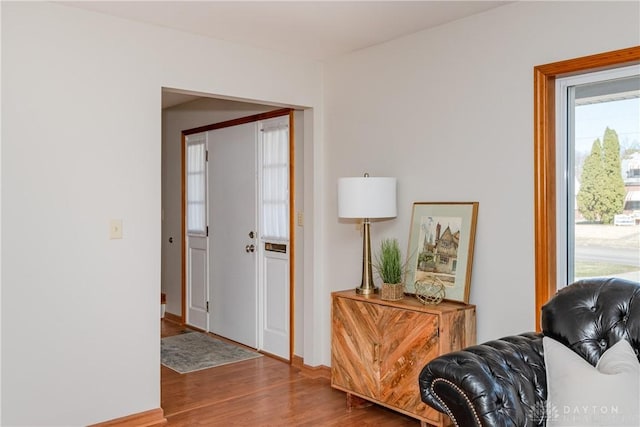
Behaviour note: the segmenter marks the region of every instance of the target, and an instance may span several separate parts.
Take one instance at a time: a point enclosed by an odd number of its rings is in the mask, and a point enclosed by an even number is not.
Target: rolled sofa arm
[[[450,416],[456,426],[467,427],[475,426],[482,427],[494,426],[507,427],[544,426],[546,422],[546,377],[542,341],[542,334],[530,333],[506,337],[446,354],[432,360],[423,368],[419,377],[419,384],[422,401],[436,409]]]

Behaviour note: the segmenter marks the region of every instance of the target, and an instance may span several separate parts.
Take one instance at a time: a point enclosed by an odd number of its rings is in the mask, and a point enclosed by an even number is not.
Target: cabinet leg
[[[447,427],[452,427],[455,425],[450,421],[449,417],[444,416],[443,421],[444,424],[432,424],[426,421],[420,420],[420,426],[423,427],[437,427],[441,425]]]
[[[357,396],[353,395],[350,393],[346,393],[346,402],[347,410],[350,411],[355,408],[355,409],[359,409],[368,407],[373,405],[373,403]]]

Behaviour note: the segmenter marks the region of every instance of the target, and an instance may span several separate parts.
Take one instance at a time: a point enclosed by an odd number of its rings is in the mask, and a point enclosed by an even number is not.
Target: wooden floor
[[[270,357],[265,356],[258,358],[186,374],[179,374],[161,365],[161,405],[170,426],[362,426],[416,427],[420,425],[419,421],[376,405],[347,411],[345,393],[332,389],[328,380],[324,378],[312,378],[288,364]],[[163,337],[181,333],[185,328],[163,318],[161,330]]]

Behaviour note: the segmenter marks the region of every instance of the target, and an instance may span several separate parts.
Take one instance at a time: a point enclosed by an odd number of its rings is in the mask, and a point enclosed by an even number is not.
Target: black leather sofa
[[[611,278],[582,280],[560,290],[542,309],[542,333],[531,332],[502,338],[441,356],[428,363],[423,369],[419,377],[419,384],[422,400],[433,408],[450,416],[456,426],[465,427],[481,426],[486,427],[521,427],[546,425],[546,408],[547,386],[542,337],[546,335],[570,347],[594,366],[605,351],[621,339],[628,339],[640,361],[640,283],[622,279]]]

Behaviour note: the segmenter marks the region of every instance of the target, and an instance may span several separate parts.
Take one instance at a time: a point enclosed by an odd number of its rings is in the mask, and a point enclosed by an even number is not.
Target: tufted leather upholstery
[[[546,422],[546,377],[542,341],[544,335],[551,337],[573,349],[594,366],[604,351],[621,339],[629,340],[640,361],[640,283],[617,278],[581,280],[560,290],[542,309],[542,334],[532,332],[502,338],[441,356],[428,363],[423,369],[419,377],[419,384],[422,400],[436,409],[449,415],[457,426],[512,427],[544,426]]]
[[[621,339],[628,339],[638,356],[640,352],[640,284],[616,279],[592,279],[581,281],[563,289],[542,308],[542,329],[544,334],[570,347],[594,366],[605,351]]]

